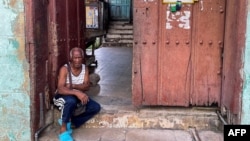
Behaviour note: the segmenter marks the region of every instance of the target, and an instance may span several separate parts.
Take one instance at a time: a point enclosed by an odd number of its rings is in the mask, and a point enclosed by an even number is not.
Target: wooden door
[[[130,18],[130,6],[131,0],[110,0],[109,2],[110,16],[111,20],[129,20]]]
[[[49,96],[47,92],[48,92],[48,71],[49,73],[48,66],[48,60],[49,56],[48,45],[48,33],[47,12],[48,14],[47,8],[48,4],[47,1],[25,1],[25,15],[26,19],[25,20],[26,34],[25,38],[26,42],[26,53],[29,63],[29,74],[31,75],[25,77],[30,77],[30,82],[27,82],[27,84],[30,84],[30,88],[31,120],[31,136],[34,137],[36,131],[37,131],[44,126],[43,123],[44,114],[40,111],[42,110],[46,111],[50,108],[49,105],[50,101],[43,101],[44,99],[47,100]],[[21,25],[24,23],[20,23]]]
[[[212,1],[208,0],[204,0],[190,4],[183,4],[180,11],[171,12],[170,8],[170,4],[164,4],[160,2],[151,1],[146,3],[141,1],[134,2],[134,55],[133,91],[133,100],[135,105],[154,105],[177,106],[216,106],[220,105],[221,86],[222,52],[224,34],[225,0]],[[137,68],[139,64],[140,69]],[[146,16],[148,18],[142,18]],[[152,44],[149,43],[151,40]]]
[[[52,0],[49,4],[49,15],[48,19],[49,27],[49,48],[50,52],[49,67],[50,89],[52,93],[56,90],[56,82],[59,69],[59,68],[69,60],[69,50],[74,47],[79,47],[84,49],[85,51],[85,38],[84,31],[86,22],[85,19],[85,5],[84,1],[78,0],[72,2],[69,0]]]

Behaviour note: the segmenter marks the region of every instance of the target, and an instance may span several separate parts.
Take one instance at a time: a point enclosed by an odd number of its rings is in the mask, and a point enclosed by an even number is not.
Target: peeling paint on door
[[[156,0],[154,0],[144,0],[144,2],[152,2]]]
[[[200,8],[201,6],[200,10],[203,11],[204,7],[203,2],[203,0],[201,0],[200,3]]]
[[[178,25],[179,28],[186,29],[190,29],[190,20],[191,12],[186,10],[184,11],[179,11],[174,13],[169,11],[167,11],[166,24],[166,29],[171,29],[175,27],[172,25]],[[179,24],[176,24],[177,23]]]

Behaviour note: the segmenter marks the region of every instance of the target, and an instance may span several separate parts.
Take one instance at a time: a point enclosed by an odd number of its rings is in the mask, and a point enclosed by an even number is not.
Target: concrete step
[[[110,42],[111,43],[133,43],[133,38],[106,38],[105,41],[106,43]]]
[[[150,141],[154,140],[165,141],[166,137],[172,141],[178,141],[182,140],[189,141],[197,141],[197,136],[201,139],[200,141],[223,141],[223,126],[218,117],[216,113],[217,109],[211,108],[201,108],[197,107],[191,108],[162,107],[146,107],[136,108],[130,105],[119,106],[113,105],[102,105],[101,112],[94,117],[79,128],[73,130],[73,136],[76,141],[107,141],[105,140],[114,141]],[[42,132],[39,136],[39,141],[53,141],[58,140],[59,130],[59,126],[56,120],[60,117],[60,113],[58,110],[54,110],[54,122]],[[131,137],[130,134],[134,134]]]
[[[216,109],[212,109],[186,108],[167,108],[165,107],[137,108],[130,106],[102,105],[102,109],[100,113],[93,118],[82,126],[81,128],[122,128],[151,129],[168,129],[185,130],[191,127],[194,127],[199,130],[207,130],[220,131],[223,129],[222,124],[219,119],[216,113]],[[60,117],[60,112],[54,109],[55,121]]]
[[[132,47],[133,45],[133,25],[126,21],[111,21],[109,24],[109,29],[106,35],[106,36],[103,41],[102,45],[103,47],[114,46],[125,46]]]
[[[110,34],[110,33],[106,35],[106,38],[117,38],[128,39],[132,39],[133,41],[133,34]]]
[[[101,47],[133,47],[133,43],[124,43],[110,42],[105,42],[103,43],[102,43]]]
[[[110,20],[109,25],[129,25],[127,26],[132,25],[134,24],[132,24],[127,21],[111,21]]]
[[[133,25],[118,25],[114,24],[112,25],[113,24],[109,25],[109,29],[120,29],[133,30]]]
[[[132,47],[133,45],[133,37],[132,35],[128,35],[122,34],[124,35],[116,34],[108,34],[107,33],[106,38],[104,38],[102,43],[102,47],[117,47],[121,46]]]
[[[127,128],[150,129],[187,129],[190,127],[195,127],[196,129],[209,130],[216,130],[221,129],[221,125],[218,117],[215,111],[211,111],[194,109],[183,109],[153,108],[149,108],[135,109],[125,110],[127,109],[116,111],[110,110],[109,111],[107,107],[105,111],[105,109],[88,123],[84,125],[84,128]]]
[[[133,35],[133,30],[121,29],[109,29],[107,34],[126,34]]]

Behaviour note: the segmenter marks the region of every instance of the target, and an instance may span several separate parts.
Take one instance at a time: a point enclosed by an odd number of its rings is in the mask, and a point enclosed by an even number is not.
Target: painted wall
[[[0,21],[1,19],[0,28],[0,75],[1,73],[0,82],[0,141],[29,141],[31,136],[30,135],[30,97],[29,93],[30,89],[29,76],[29,66],[25,57],[25,44],[24,21],[24,1],[20,0],[0,0]]]
[[[250,0],[248,0],[248,6],[247,23],[246,40],[246,44],[244,56],[244,66],[243,70],[244,78],[243,92],[242,97],[242,115],[241,124],[250,124],[250,110],[249,112],[250,106],[250,60],[249,62],[250,58]]]

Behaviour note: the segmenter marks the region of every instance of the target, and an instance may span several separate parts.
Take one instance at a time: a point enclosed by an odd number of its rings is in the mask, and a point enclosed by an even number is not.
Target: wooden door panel
[[[141,65],[141,53],[140,51],[142,47],[142,44],[138,43],[141,41],[142,35],[141,31],[142,29],[140,25],[140,21],[144,20],[143,19],[141,15],[142,11],[142,8],[138,8],[136,7],[132,10],[134,10],[134,18],[139,22],[135,22],[133,25],[134,29],[133,30],[134,41],[133,46],[133,55],[132,72],[132,93],[133,93],[132,97],[133,101],[133,105],[138,106],[142,105],[142,96],[143,92],[142,87],[143,83],[142,85]]]
[[[70,48],[77,47],[78,45],[78,34],[80,31],[80,29],[78,29],[79,20],[78,16],[79,17],[78,5],[80,5],[76,2],[72,2],[69,0],[68,0],[67,5],[68,11],[67,9],[68,25],[67,29],[68,31],[68,38],[69,46]]]
[[[143,104],[148,105],[157,105],[158,103],[158,97],[157,92],[158,94],[157,87],[158,83],[157,79],[158,65],[157,54],[158,56],[158,43],[157,45],[158,39],[158,29],[154,28],[154,27],[158,26],[158,21],[156,16],[158,12],[158,8],[157,10],[158,5],[150,5],[150,6],[143,8],[143,24],[140,25],[142,30],[142,36],[140,44],[142,44],[141,49],[141,67],[142,71],[141,73],[142,77],[143,89]]]
[[[207,0],[202,3],[198,3],[194,8],[194,13],[193,11],[194,18],[193,27],[195,27],[192,32],[193,32],[193,41],[192,60],[193,64],[192,79],[191,104],[193,105],[208,106],[215,105],[219,104],[220,100],[221,86],[221,74],[222,60],[221,56],[222,52],[221,53],[222,48],[224,33],[224,16],[225,4],[225,0],[220,0],[215,3]]]
[[[188,106],[189,102],[190,73],[191,61],[190,63],[191,47],[191,25],[190,25],[192,9],[192,5],[183,5],[182,10],[174,13],[170,12],[169,5],[163,5],[161,11],[161,17],[166,17],[166,19],[162,18],[160,29],[162,36],[162,43],[161,43],[159,60],[160,74],[159,78],[160,80],[160,100],[161,105],[180,106]]]
[[[158,105],[158,96],[157,87],[158,83],[157,79],[158,65],[157,59],[158,49],[158,28],[157,30],[158,23],[157,16],[153,16],[158,14],[158,5],[149,5],[146,7],[141,7],[141,5],[137,6],[141,8],[134,7],[134,16],[135,20],[140,22],[134,23],[134,39],[133,72],[133,100],[136,105],[140,104],[147,105]]]

